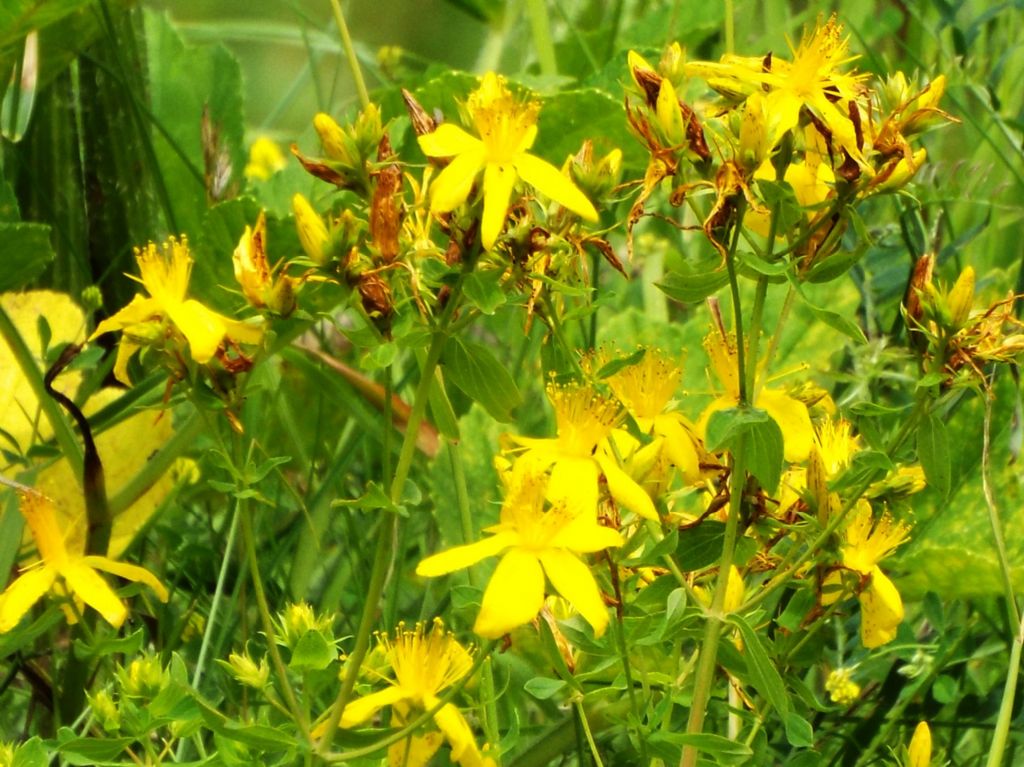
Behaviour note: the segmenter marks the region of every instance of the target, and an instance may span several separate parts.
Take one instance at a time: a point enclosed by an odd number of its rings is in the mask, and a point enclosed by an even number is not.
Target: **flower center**
[[[548,387],[548,396],[555,410],[559,447],[570,455],[578,457],[590,457],[595,449],[622,420],[623,414],[616,402],[603,396],[588,386],[575,385],[559,386],[553,385]]]
[[[506,88],[504,79],[489,72],[482,80],[480,87],[469,96],[467,106],[487,153],[487,161],[496,164],[508,164],[532,145],[539,106],[536,102],[521,102]]]
[[[435,620],[429,634],[424,624],[418,623],[413,631],[407,630],[401,623],[393,641],[385,635],[379,639],[385,649],[399,686],[415,699],[421,703],[457,681],[467,674],[472,666],[472,655],[457,641],[452,633],[446,631],[440,618]]]

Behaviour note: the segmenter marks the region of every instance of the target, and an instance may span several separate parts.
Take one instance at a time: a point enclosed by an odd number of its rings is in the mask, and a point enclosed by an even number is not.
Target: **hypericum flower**
[[[341,727],[350,728],[363,724],[384,706],[392,706],[404,721],[409,706],[424,711],[437,707],[440,693],[467,675],[472,667],[472,654],[457,641],[452,633],[445,630],[441,620],[436,618],[431,629],[420,623],[411,631],[400,623],[393,639],[386,634],[378,635],[378,641],[395,676],[388,687],[354,700],[345,707],[341,722]],[[451,759],[464,767],[483,767],[493,764],[493,760],[481,754],[469,725],[464,716],[454,704],[448,702],[434,714],[434,721],[452,748]]]
[[[831,671],[825,683],[825,688],[833,702],[843,706],[850,706],[859,698],[861,691],[861,686],[852,680],[853,668],[838,668]]]
[[[144,345],[157,343],[169,333],[177,331],[187,340],[192,357],[199,365],[208,362],[226,341],[241,344],[258,344],[262,339],[263,327],[227,318],[211,310],[196,300],[186,298],[193,260],[190,254],[186,237],[180,239],[170,238],[160,250],[152,242],[144,249],[135,249],[135,255],[140,271],[140,280],[150,296],[136,295],[130,303],[116,314],[99,324],[89,340],[115,330],[123,331],[114,368],[116,378],[127,385],[131,384],[127,371],[127,364],[132,355]]]
[[[841,563],[843,567],[858,574],[866,582],[859,594],[862,615],[861,624],[861,642],[868,649],[883,645],[893,640],[904,615],[902,600],[896,587],[877,564],[908,538],[910,527],[885,515],[875,522],[870,503],[862,498],[854,510],[845,530],[841,554]],[[830,604],[843,592],[841,571],[829,574],[824,583],[823,604]]]
[[[811,449],[814,433],[806,405],[802,402],[781,391],[762,385],[755,381],[754,392],[748,392],[753,407],[762,409],[776,422],[782,431],[784,440],[784,456],[786,461],[797,462],[805,460]],[[726,392],[705,409],[698,423],[698,430],[703,433],[710,417],[714,412],[736,407],[739,401],[739,382],[737,366],[736,339],[719,328],[711,332],[703,342],[711,364],[711,369]]]
[[[484,171],[483,190],[482,243],[487,250],[492,249],[504,226],[513,188],[519,178],[543,194],[586,219],[596,222],[598,215],[593,205],[574,184],[553,165],[527,152],[533,145],[537,132],[536,122],[539,106],[536,102],[521,102],[509,91],[503,78],[489,72],[481,80],[480,86],[468,98],[467,107],[480,138],[475,137],[455,125],[444,123],[431,133],[417,137],[421,148],[428,157],[455,157],[431,185],[431,210],[437,213],[450,212],[467,200],[478,172]]]
[[[249,159],[244,171],[246,177],[259,180],[266,180],[276,173],[284,169],[287,165],[284,155],[276,142],[265,136],[261,136],[254,141],[250,148]]]
[[[524,457],[528,456],[543,468],[551,467],[549,493],[552,498],[573,496],[579,500],[580,507],[596,513],[601,475],[605,477],[610,495],[624,507],[645,518],[658,520],[657,511],[647,493],[620,468],[608,450],[607,439],[624,416],[618,404],[595,391],[592,387],[580,384],[552,385],[547,388],[548,397],[554,407],[557,427],[557,438],[539,438],[511,437],[512,441],[526,448]]]
[[[932,739],[930,729],[928,723],[921,720],[916,727],[908,747],[908,767],[928,767],[931,763]]]
[[[841,72],[843,66],[856,58],[848,54],[848,45],[841,26],[833,16],[824,26],[819,25],[810,33],[805,32],[800,44],[793,52],[792,63],[774,55],[769,58],[726,56],[719,62],[690,62],[685,67],[687,74],[704,77],[712,87],[728,96],[747,95],[765,89],[764,111],[776,122],[773,132],[776,141],[799,123],[801,109],[806,107],[826,126],[838,144],[846,150],[853,159],[863,162],[856,126],[850,115],[850,103],[863,101],[865,75]]]
[[[276,314],[286,317],[292,313],[296,307],[295,291],[297,280],[280,273],[275,280],[268,260],[266,248],[266,221],[265,212],[261,211],[254,227],[246,226],[233,255],[233,265],[235,277],[239,284],[245,297],[253,307],[268,309]]]
[[[608,377],[607,384],[633,417],[641,431],[654,437],[655,450],[669,459],[683,475],[688,485],[700,480],[700,459],[702,448],[690,422],[681,414],[675,411],[665,412],[677,389],[682,373],[682,369],[660,351],[648,348],[643,350],[643,355],[639,361],[620,370]]]
[[[98,611],[104,619],[119,628],[127,616],[127,608],[97,571],[102,571],[148,585],[164,603],[168,600],[168,592],[159,580],[144,568],[116,561],[107,557],[68,551],[50,498],[33,491],[23,491],[21,495],[20,509],[27,522],[38,551],[41,562],[25,570],[0,596],[0,634],[12,630],[29,609],[48,591],[55,590],[63,594],[69,592]]]
[[[527,456],[517,461],[505,477],[506,495],[498,524],[486,529],[494,535],[477,542],[456,547],[424,559],[415,570],[420,576],[435,577],[467,567],[489,556],[502,555],[484,593],[481,608],[474,627],[476,633],[487,638],[496,638],[534,619],[544,603],[545,574],[557,592],[567,599],[593,628],[597,636],[602,634],[608,622],[607,611],[594,577],[578,555],[623,545],[624,540],[618,532],[599,524],[591,509],[582,507],[567,485],[563,489],[563,494],[549,503],[550,487],[542,466]]]

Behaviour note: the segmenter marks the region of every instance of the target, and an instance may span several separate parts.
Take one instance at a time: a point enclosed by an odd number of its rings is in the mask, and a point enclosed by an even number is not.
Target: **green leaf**
[[[310,631],[306,632],[295,645],[289,664],[289,668],[299,671],[307,670],[318,671],[327,668],[337,657],[336,651],[323,635],[318,631]]]
[[[442,360],[447,378],[470,398],[476,401],[494,418],[500,422],[510,422],[512,418],[511,411],[521,404],[522,397],[513,379],[506,369],[487,348],[479,344],[452,337],[445,348]]]
[[[484,314],[491,315],[506,302],[506,297],[501,287],[502,269],[479,269],[470,273],[465,279],[462,289],[466,298]]]
[[[709,733],[698,733],[690,734],[659,731],[651,734],[648,742],[654,752],[662,757],[663,761],[676,762],[683,746],[693,746],[700,752],[713,756],[715,761],[721,765],[738,765],[746,763],[754,753],[744,742],[732,740],[726,737]]]
[[[789,743],[794,746],[800,748],[809,748],[814,746],[814,733],[812,725],[793,710],[784,715],[784,720],[786,736]]]
[[[725,448],[735,453],[742,452],[746,469],[757,478],[767,492],[774,492],[780,481],[783,463],[784,447],[782,432],[779,426],[768,413],[761,409],[746,406],[717,411],[709,418],[706,433],[707,449],[712,452]]]
[[[0,262],[3,266],[0,270],[0,293],[24,288],[41,273],[54,258],[55,254],[50,242],[50,227],[41,223],[0,223]]]
[[[835,311],[821,307],[812,302],[807,295],[801,282],[793,273],[789,271],[788,276],[791,284],[796,290],[803,303],[815,318],[847,336],[857,343],[866,343],[866,337],[860,326],[848,317]]]
[[[670,298],[683,304],[698,303],[714,293],[728,283],[728,273],[723,267],[714,270],[686,272],[678,271],[669,272],[655,285]]]
[[[526,692],[538,700],[546,700],[560,693],[568,686],[564,680],[541,677],[535,677],[528,680],[523,686]]]
[[[383,510],[407,516],[408,512],[404,506],[392,502],[388,493],[381,485],[371,480],[367,484],[367,488],[363,495],[355,499],[339,499],[332,502],[332,507],[348,507],[360,510],[374,511]]]
[[[623,369],[638,364],[643,358],[648,350],[644,347],[641,347],[628,356],[611,360],[602,366],[595,375],[595,379],[603,380],[612,376]]]
[[[58,750],[69,764],[90,767],[99,763],[113,761],[136,739],[131,737],[113,738],[99,738],[74,737],[61,743]],[[73,735],[73,731],[67,731]]]
[[[39,737],[36,736],[31,738],[17,747],[14,757],[11,763],[11,767],[47,767],[50,760],[45,746]]]
[[[696,571],[712,565],[720,560],[725,531],[725,523],[709,519],[692,528],[679,531],[679,539],[675,557],[677,564],[685,571]]]
[[[103,657],[119,653],[131,656],[138,652],[142,646],[145,632],[141,628],[126,636],[111,635],[101,636],[89,644],[81,639],[75,639],[73,644],[75,657],[83,660]]]
[[[944,421],[929,412],[922,420],[917,430],[917,452],[928,484],[944,498],[948,497],[952,484],[952,465],[947,428]]]
[[[746,660],[750,683],[769,703],[781,716],[786,717],[790,711],[790,703],[782,678],[767,653],[759,635],[740,614],[731,614],[725,619],[739,630],[743,641],[743,654]]]

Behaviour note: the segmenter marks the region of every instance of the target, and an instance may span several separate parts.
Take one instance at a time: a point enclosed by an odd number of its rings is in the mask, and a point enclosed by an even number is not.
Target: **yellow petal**
[[[381,708],[409,698],[408,694],[401,688],[394,684],[384,689],[367,695],[347,703],[342,716],[341,723],[342,728],[349,728],[357,726],[367,721]]]
[[[931,762],[932,740],[930,729],[926,722],[920,721],[916,727],[908,747],[908,767],[929,767]]]
[[[547,498],[554,503],[564,499],[571,501],[571,507],[591,513],[591,519],[596,513],[598,498],[598,466],[592,458],[576,458],[564,457],[556,461],[552,467],[547,489]]]
[[[700,458],[695,443],[695,438],[681,422],[682,417],[675,413],[657,415],[654,420],[654,433],[665,438],[664,449],[669,459],[683,475],[685,480],[689,485],[700,481]]]
[[[588,220],[595,222],[598,218],[597,211],[587,197],[563,174],[553,165],[537,157],[527,154],[520,154],[514,161],[515,168],[522,180],[551,199]]]
[[[175,325],[188,340],[192,358],[198,363],[203,364],[209,361],[216,352],[226,333],[226,323],[224,318],[193,299],[189,299],[176,306],[168,306],[168,314]]]
[[[784,440],[784,457],[787,462],[802,462],[808,457],[814,440],[814,432],[806,406],[801,402],[782,392],[766,388],[761,390],[755,406],[764,410],[776,421],[782,432]]]
[[[0,633],[5,633],[15,628],[25,614],[51,587],[56,577],[56,571],[52,568],[41,566],[25,572],[11,584],[0,596]]]
[[[97,572],[80,561],[73,561],[68,563],[61,569],[60,573],[70,591],[80,598],[88,605],[99,612],[103,618],[117,629],[122,625],[127,616],[127,609],[108,584]]]
[[[473,763],[471,754],[477,750],[472,732],[466,720],[457,707],[450,703],[444,706],[435,714],[434,719],[438,727],[444,734],[452,750],[451,759],[464,765]],[[479,762],[479,756],[477,752],[477,762]],[[428,701],[428,706],[433,702]],[[466,756],[471,756],[467,761]]]
[[[596,458],[607,480],[609,491],[613,498],[623,506],[634,513],[645,518],[657,521],[659,517],[655,506],[643,488],[632,479],[611,459],[599,455]]]
[[[100,556],[85,556],[80,560],[84,565],[113,574],[130,581],[143,583],[151,588],[162,602],[166,603],[170,597],[166,588],[149,570],[142,567]]]
[[[127,327],[152,321],[163,316],[163,312],[159,303],[154,299],[136,294],[130,303],[115,314],[99,324],[87,341],[91,341],[106,333],[123,329]]]
[[[125,385],[130,387],[132,384],[127,368],[129,362],[132,356],[142,347],[132,342],[126,337],[123,336],[119,344],[113,371],[116,379]]]
[[[429,557],[420,562],[416,569],[416,574],[425,577],[435,577],[447,574],[470,566],[485,558],[499,554],[505,549],[518,542],[518,535],[510,531],[504,531],[473,543],[457,546]]]
[[[870,585],[860,594],[861,613],[861,635],[863,647],[870,649],[881,646],[893,640],[896,636],[898,628],[904,617],[904,609],[898,590],[888,577],[876,566],[872,572]]]
[[[480,612],[474,626],[474,632],[485,638],[498,638],[515,628],[532,620],[542,608],[544,596],[544,575],[539,562],[533,554],[515,548],[508,551],[498,564],[484,593]]]
[[[411,735],[400,741],[391,745],[388,750],[388,767],[426,767],[443,742],[443,735],[439,732],[434,731],[419,735]]]
[[[550,544],[552,548],[565,548],[578,553],[590,553],[613,547],[624,546],[625,540],[619,532],[610,528],[596,523],[593,515],[583,511],[574,520],[564,527],[551,539]]]
[[[540,559],[545,572],[556,590],[575,607],[584,618],[593,628],[596,636],[601,636],[605,631],[608,621],[608,613],[593,575],[588,567],[579,559],[563,549],[549,549],[540,553]]]
[[[482,244],[486,250],[491,250],[506,221],[510,197],[518,175],[511,165],[487,164],[484,173],[484,203],[481,227]]]
[[[450,123],[443,123],[437,127],[435,131],[418,137],[418,142],[424,154],[430,157],[448,157],[474,151],[480,151],[482,145],[481,141],[457,126]]]
[[[467,199],[476,175],[484,167],[484,158],[482,149],[460,154],[446,167],[441,172],[430,187],[431,211],[435,213],[443,213],[452,211]]]
[[[264,331],[264,326],[262,322],[256,323],[220,318],[225,322],[226,328],[226,336],[236,343],[247,345],[257,345],[261,343]]]

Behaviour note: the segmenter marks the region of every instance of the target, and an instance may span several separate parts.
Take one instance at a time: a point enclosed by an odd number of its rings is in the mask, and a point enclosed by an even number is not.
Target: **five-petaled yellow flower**
[[[168,592],[159,580],[144,568],[116,561],[107,557],[90,555],[68,551],[65,544],[65,537],[58,524],[53,503],[48,497],[33,491],[24,491],[21,496],[20,509],[28,524],[37,548],[41,561],[23,572],[0,596],[0,633],[10,631],[42,596],[52,590],[63,595],[68,592],[99,612],[104,619],[119,628],[127,616],[127,608],[97,571],[102,571],[145,584],[154,590],[161,601],[167,602]]]
[[[391,706],[400,720],[406,721],[410,707],[423,711],[436,708],[442,691],[469,674],[473,664],[471,652],[462,646],[451,633],[446,631],[440,619],[435,619],[431,630],[419,623],[411,632],[400,623],[394,639],[385,634],[377,636],[394,676],[387,688],[354,700],[345,707],[341,722],[341,727],[350,728],[363,724],[384,706]],[[464,767],[487,767],[495,764],[491,758],[483,756],[475,741],[471,728],[463,715],[453,703],[446,703],[433,715],[434,721],[451,746],[451,759]],[[399,756],[405,750],[397,743]]]
[[[438,213],[451,212],[468,198],[475,178],[480,171],[484,172],[483,189],[482,243],[487,250],[492,249],[504,226],[512,192],[517,180],[521,179],[543,194],[586,219],[596,221],[598,216],[594,206],[578,188],[553,165],[527,152],[533,145],[537,132],[536,122],[539,106],[536,102],[521,102],[509,91],[503,78],[489,72],[482,78],[479,88],[468,96],[467,106],[479,138],[450,123],[444,123],[431,133],[420,136],[418,140],[422,150],[428,157],[455,157],[431,185],[431,211]]]
[[[764,114],[771,116],[773,124],[772,137],[776,142],[799,123],[801,110],[806,108],[826,126],[835,141],[860,163],[864,162],[858,138],[858,130],[850,111],[851,103],[863,105],[865,93],[863,82],[865,75],[843,71],[843,67],[857,57],[849,55],[847,38],[843,36],[842,27],[834,17],[805,35],[799,46],[794,49],[792,62],[777,56],[768,58],[727,55],[719,62],[690,62],[685,65],[686,74],[704,77],[712,87],[730,96],[754,94],[764,92]]]
[[[899,591],[877,564],[907,539],[910,530],[908,526],[885,515],[875,522],[869,501],[862,499],[857,505],[845,530],[845,540],[841,550],[841,561],[843,566],[868,581],[859,594],[861,608],[861,637],[864,647],[871,649],[893,641],[904,616],[904,609]],[[836,571],[825,579],[823,603],[829,604],[842,594],[842,572]]]
[[[782,431],[784,440],[784,456],[786,461],[799,462],[807,458],[813,444],[814,431],[806,405],[782,391],[761,385],[758,379],[753,393],[748,393],[752,406],[763,410],[775,421]],[[704,432],[710,417],[714,412],[736,407],[739,401],[739,384],[736,339],[719,328],[707,337],[704,344],[711,364],[711,370],[726,391],[706,408],[698,423],[699,431]]]
[[[536,617],[545,602],[545,574],[556,591],[568,600],[600,636],[608,623],[607,611],[593,575],[578,555],[621,545],[625,542],[619,533],[598,523],[593,510],[582,507],[571,492],[549,501],[548,478],[540,465],[528,457],[520,459],[505,475],[506,495],[498,524],[486,529],[493,535],[478,542],[456,547],[423,560],[415,570],[420,576],[435,577],[469,566],[489,556],[503,555],[485,591],[474,631],[485,638],[497,638]]]
[[[598,504],[600,480],[603,475],[611,496],[626,509],[651,520],[659,520],[656,508],[644,489],[619,466],[608,445],[608,439],[623,420],[624,414],[619,405],[588,386],[576,383],[565,385],[550,385],[546,391],[554,409],[557,428],[557,438],[508,437],[511,441],[525,448],[523,458],[528,457],[543,469],[550,468],[549,498],[574,497],[581,508],[596,514]]]
[[[143,249],[136,249],[135,255],[140,271],[140,280],[149,296],[136,295],[128,305],[99,325],[89,340],[116,329],[123,332],[114,369],[116,378],[127,385],[131,383],[127,371],[127,364],[132,355],[144,345],[155,344],[175,330],[187,340],[192,359],[201,364],[208,362],[226,340],[241,344],[257,344],[262,340],[263,326],[229,319],[211,310],[197,300],[186,298],[193,262],[186,238],[172,238],[159,249],[152,242]]]

